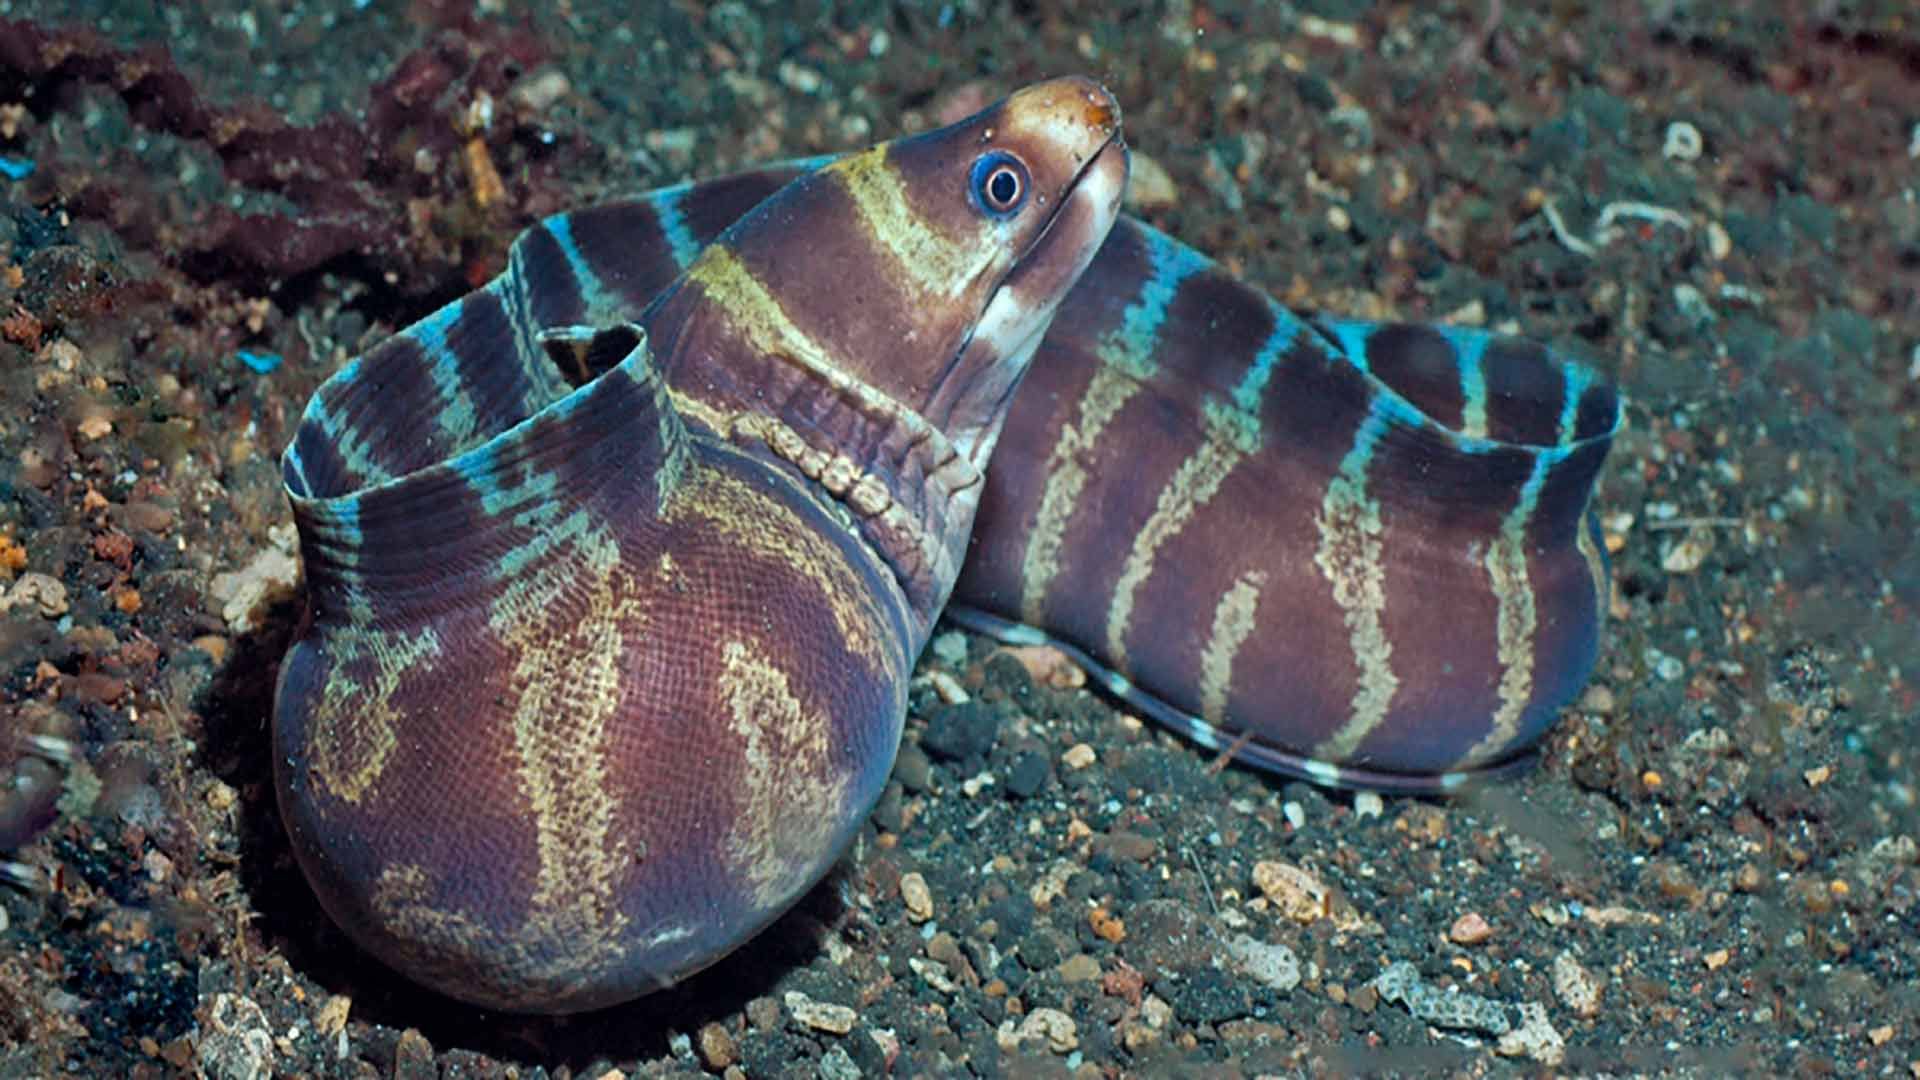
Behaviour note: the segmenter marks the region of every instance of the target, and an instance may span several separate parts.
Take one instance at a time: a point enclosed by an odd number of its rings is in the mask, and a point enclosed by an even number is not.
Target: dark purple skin
[[[1336,786],[1430,793],[1519,771],[1594,665],[1608,586],[1604,555],[1588,505],[1621,414],[1610,382],[1534,342],[1447,328],[1300,318],[1153,229],[1123,217],[1058,313],[1009,411],[948,617],[1011,642],[1050,642],[1067,650],[1107,691],[1199,743],[1261,768]],[[1334,755],[1325,748],[1349,717],[1358,677],[1352,632],[1316,559],[1318,509],[1363,420],[1377,407],[1390,417],[1366,476],[1380,506],[1384,602],[1377,619],[1398,687],[1368,736]],[[606,256],[584,269],[546,258],[546,293],[558,302],[614,280],[636,304],[678,272],[664,212],[697,247],[808,166],[778,166],[562,216],[599,237]],[[1133,396],[1097,443],[1065,458],[1085,474],[1061,538],[1065,558],[1036,610],[1026,611],[1023,566],[1065,427],[1073,425],[1130,315],[1158,314]],[[1123,657],[1110,648],[1109,615],[1131,546],[1185,462],[1222,449],[1208,421],[1276,341],[1263,393],[1243,414],[1262,444],[1161,548],[1138,585]],[[1265,574],[1266,593],[1218,715],[1209,717],[1201,663],[1221,596],[1246,574]],[[1485,558],[1510,523],[1516,533],[1502,601]],[[1185,275],[1150,289],[1170,267]],[[1501,659],[1502,603],[1510,640]],[[1510,522],[1524,494],[1533,506]]]
[[[727,230],[660,303],[610,318],[554,272],[605,255],[606,233],[539,226],[516,250],[510,272],[359,358],[317,391],[283,459],[309,590],[309,615],[282,665],[274,715],[275,781],[294,851],[327,912],[363,947],[412,979],[476,1005],[557,1014],[616,1004],[675,982],[728,954],[783,912],[839,858],[878,797],[897,751],[911,669],[956,575],[982,478],[973,462],[1031,354],[974,332],[999,313],[1037,334],[1112,224],[1125,178],[1117,105],[1089,80],[1063,79],[1029,88],[962,124],[893,143],[793,185]],[[928,286],[866,226],[903,217],[933,224],[957,272]],[[977,164],[1018,160],[1027,199],[980,206]],[[795,220],[837,227],[829,252]],[[846,316],[848,295],[874,303],[859,319]]]

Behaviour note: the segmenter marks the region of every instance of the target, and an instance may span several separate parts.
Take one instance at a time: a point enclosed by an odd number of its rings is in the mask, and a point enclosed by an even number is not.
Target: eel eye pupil
[[[991,204],[1003,208],[1012,205],[1020,192],[1020,184],[1018,179],[1010,168],[1004,166],[992,172],[987,183],[987,195]]]
[[[1006,216],[1017,210],[1024,203],[1028,188],[1028,178],[1024,167],[1018,160],[1003,152],[996,152],[984,156],[976,162],[973,171],[973,184],[974,194],[983,208],[995,216]]]

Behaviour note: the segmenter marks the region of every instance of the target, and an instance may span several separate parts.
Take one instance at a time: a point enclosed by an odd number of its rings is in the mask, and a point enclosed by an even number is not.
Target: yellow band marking
[[[1459,761],[1459,766],[1470,766],[1503,754],[1517,738],[1520,721],[1533,696],[1534,636],[1537,626],[1536,601],[1530,582],[1525,530],[1532,513],[1529,501],[1524,499],[1502,522],[1501,532],[1487,552],[1484,563],[1497,604],[1496,623],[1497,658],[1502,670],[1498,691],[1499,702],[1486,735]]]
[[[626,950],[616,935],[593,928],[581,928],[588,937],[568,926],[535,920],[528,928],[492,923],[444,902],[429,871],[414,863],[397,863],[384,868],[372,889],[371,904],[398,955],[382,957],[442,990],[482,988],[498,1000],[540,1006],[603,988],[606,972],[617,966]]]
[[[536,562],[504,590],[493,606],[489,621],[515,661],[507,682],[516,694],[508,727],[515,750],[518,787],[532,814],[537,867],[526,934],[557,944],[567,942],[567,952],[610,948],[628,920],[617,909],[621,873],[633,860],[617,850],[613,829],[618,806],[607,761],[610,728],[620,708],[626,644],[644,634],[648,618],[637,583],[623,565],[620,547],[610,529],[594,521],[566,531],[568,550]]]
[[[970,235],[952,236],[939,231],[914,210],[908,187],[889,160],[885,145],[845,158],[822,171],[837,181],[852,201],[876,251],[885,252],[899,272],[921,295],[932,300],[957,298],[983,279],[996,261],[1005,257],[1006,246],[989,242],[990,234],[984,230]]]
[[[1123,673],[1128,670],[1126,639],[1138,589],[1152,572],[1160,549],[1189,523],[1195,513],[1215,495],[1226,477],[1246,456],[1246,447],[1239,437],[1244,433],[1244,417],[1236,417],[1232,409],[1209,405],[1206,414],[1207,435],[1201,445],[1185,459],[1159,494],[1153,511],[1137,535],[1114,588],[1107,621],[1107,663]]]
[[[763,357],[781,357],[820,380],[872,417],[896,417],[913,431],[926,431],[931,426],[919,415],[876,388],[844,371],[831,352],[800,329],[792,320],[779,300],[727,246],[718,243],[709,245],[687,271],[689,282],[698,285],[753,352]]]
[[[1255,615],[1260,593],[1269,578],[1266,572],[1256,570],[1242,574],[1222,596],[1216,606],[1211,631],[1201,657],[1201,716],[1216,727],[1223,725],[1237,652],[1255,628]]]
[[[730,438],[734,423],[742,414],[735,410],[716,405],[679,388],[674,388],[669,391],[670,404],[683,418],[701,424],[714,436],[723,439]]]
[[[1045,598],[1059,570],[1064,533],[1088,479],[1084,461],[1092,457],[1104,429],[1140,387],[1140,381],[1114,364],[1104,362],[1094,375],[1080,400],[1075,421],[1063,426],[1045,467],[1046,479],[1035,521],[1022,561],[1022,621],[1032,625],[1045,625]]]
[[[329,795],[356,806],[374,789],[397,746],[397,732],[407,721],[392,704],[402,680],[427,660],[440,654],[441,642],[430,627],[411,635],[353,630],[326,634],[326,645],[333,653],[323,691],[310,719],[309,758],[315,778]],[[372,660],[375,670],[369,682],[353,676],[348,667],[363,659]],[[360,624],[372,619],[369,609]]]
[[[1336,763],[1350,759],[1357,746],[1383,721],[1399,683],[1391,668],[1391,649],[1382,620],[1386,599],[1381,536],[1383,529],[1378,503],[1366,491],[1366,475],[1372,448],[1372,430],[1364,426],[1359,440],[1328,485],[1316,523],[1321,540],[1313,560],[1332,586],[1332,596],[1344,615],[1357,671],[1357,682],[1349,718],[1342,728],[1313,751],[1318,760]]]
[[[832,722],[822,709],[806,706],[795,692],[788,674],[772,658],[747,642],[729,641],[723,644],[716,693],[731,719],[731,730],[741,743],[744,770],[736,791],[737,807],[727,839],[728,860],[751,889],[756,908],[764,911],[779,907],[812,882],[819,870],[837,855],[834,842],[841,821],[852,774],[839,769],[831,753]]]
[[[874,670],[899,674],[903,663],[893,661],[896,650],[882,647],[881,635],[888,624],[870,585],[847,561],[846,554],[783,502],[718,468],[692,469],[662,508],[661,521],[670,528],[696,521],[745,553],[793,570],[814,587],[816,595],[828,606],[836,631],[850,653],[868,661]]]

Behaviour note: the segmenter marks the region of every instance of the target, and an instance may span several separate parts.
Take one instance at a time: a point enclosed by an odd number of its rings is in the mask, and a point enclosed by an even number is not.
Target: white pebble
[[[1667,126],[1662,153],[1667,158],[1684,161],[1692,161],[1699,158],[1703,150],[1703,138],[1697,127],[1687,121],[1674,121]]]

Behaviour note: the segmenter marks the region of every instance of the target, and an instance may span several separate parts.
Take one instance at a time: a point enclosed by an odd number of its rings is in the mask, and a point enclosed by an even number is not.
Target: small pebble
[[[817,1001],[800,991],[788,991],[784,996],[784,1003],[796,1021],[807,1028],[844,1036],[851,1030],[858,1016],[855,1010],[847,1006]]]
[[[1022,799],[1030,798],[1039,792],[1045,784],[1050,771],[1046,757],[1038,752],[1028,751],[1017,757],[1006,778],[1004,787],[1010,796]]]
[[[1136,862],[1144,862],[1153,857],[1159,849],[1158,842],[1146,836],[1125,829],[1112,829],[1101,837],[1098,846],[1113,858]]]
[[[943,703],[950,705],[964,704],[971,700],[970,695],[956,678],[945,671],[933,670],[927,674],[927,680]]]
[[[1703,136],[1695,125],[1686,121],[1676,121],[1669,124],[1666,130],[1662,152],[1666,158],[1683,161],[1693,161],[1701,156],[1704,146]]]
[[[1172,177],[1162,165],[1148,154],[1135,150],[1131,157],[1128,183],[1125,198],[1126,207],[1133,213],[1171,208],[1178,200],[1178,189]]]
[[[925,949],[928,957],[950,967],[955,966],[956,962],[963,959],[957,940],[951,933],[942,930],[928,940]]]
[[[915,923],[922,923],[933,917],[934,907],[929,888],[922,874],[916,871],[902,875],[899,885],[902,898],[910,920]]]
[[[951,995],[958,992],[959,988],[952,978],[945,965],[926,958],[910,957],[908,961],[909,968],[918,975],[932,988],[942,993]]]
[[[1096,762],[1097,758],[1096,753],[1091,746],[1083,742],[1076,744],[1065,752],[1062,757],[1062,763],[1068,768],[1076,771],[1090,766]]]
[[[894,764],[893,774],[907,792],[919,794],[930,793],[933,789],[932,768],[930,758],[916,745],[910,743],[902,745]]]
[[[1713,548],[1708,537],[1690,534],[1667,550],[1662,559],[1662,570],[1675,574],[1689,574],[1698,571]]]
[[[431,1043],[418,1029],[408,1028],[401,1033],[394,1052],[394,1077],[398,1080],[411,1080],[416,1077],[422,1080],[431,1080],[439,1074],[434,1061],[435,1052]]]
[[[971,702],[964,704],[948,705],[932,710],[919,743],[931,760],[961,763],[984,760],[998,741],[1001,715],[998,709],[980,702]]]
[[[1060,649],[1050,645],[1031,645],[1027,646],[1007,646],[997,651],[1011,656],[1023,666],[1034,683],[1060,690],[1080,688],[1086,684],[1086,672]]]
[[[1460,916],[1450,927],[1448,938],[1454,943],[1464,945],[1475,945],[1483,943],[1493,935],[1493,928],[1478,912],[1469,912]]]
[[[68,612],[70,608],[66,587],[58,580],[43,573],[29,572],[20,575],[9,590],[0,596],[0,615],[16,607],[35,610],[44,617],[55,618]]]
[[[1560,1066],[1565,1060],[1565,1041],[1546,1017],[1544,1005],[1529,1002],[1518,1005],[1521,1022],[1520,1026],[1500,1036],[1496,1044],[1496,1052],[1507,1057],[1523,1056],[1550,1067]]]
[[[1227,946],[1237,968],[1251,979],[1270,988],[1284,993],[1292,990],[1301,980],[1300,964],[1294,952],[1284,944],[1263,942],[1243,933],[1228,940]]]
[[[780,1003],[771,997],[761,996],[749,1000],[744,1010],[752,1026],[759,1031],[770,1031],[780,1024]]]
[[[818,1068],[819,1080],[861,1080],[863,1073],[860,1067],[843,1045],[835,1044],[827,1049],[822,1055]]]
[[[1064,960],[1056,969],[1063,981],[1069,984],[1089,982],[1099,977],[1101,973],[1100,965],[1097,959],[1086,953],[1078,953]]]
[[[513,105],[535,115],[543,113],[569,95],[572,89],[568,77],[559,70],[550,68],[535,72],[523,78],[507,91],[507,99]]]
[[[997,1041],[1002,1051],[1012,1054],[1025,1045],[1043,1044],[1056,1054],[1067,1054],[1078,1047],[1077,1025],[1071,1017],[1058,1009],[1042,1007],[1034,1009],[1016,1026],[1015,1020],[1009,1018],[998,1028]]]
[[[320,1009],[315,1021],[316,1030],[321,1034],[329,1037],[339,1035],[344,1032],[351,1011],[352,997],[345,994],[336,994],[329,997]]]
[[[1551,969],[1551,978],[1556,995],[1565,1007],[1581,1018],[1591,1018],[1598,1014],[1603,983],[1568,951],[1562,951],[1554,959]]]
[[[1310,873],[1288,863],[1276,861],[1259,861],[1253,868],[1253,883],[1282,914],[1295,922],[1310,924],[1325,916],[1328,909],[1328,891],[1326,886]]]
[[[1730,255],[1732,248],[1732,242],[1731,237],[1725,227],[1715,220],[1707,225],[1708,248],[1709,253],[1715,261],[1723,260]]]
[[[1384,809],[1384,800],[1379,793],[1371,791],[1361,791],[1354,796],[1354,811],[1357,818],[1362,820],[1382,816]]]
[[[947,666],[958,669],[965,665],[968,652],[967,638],[964,633],[950,630],[937,635],[932,640],[930,648],[936,659]]]
[[[696,1038],[696,1048],[702,1062],[709,1070],[723,1070],[737,1061],[737,1050],[733,1038],[723,1025],[717,1022],[708,1022],[699,1029]]]

